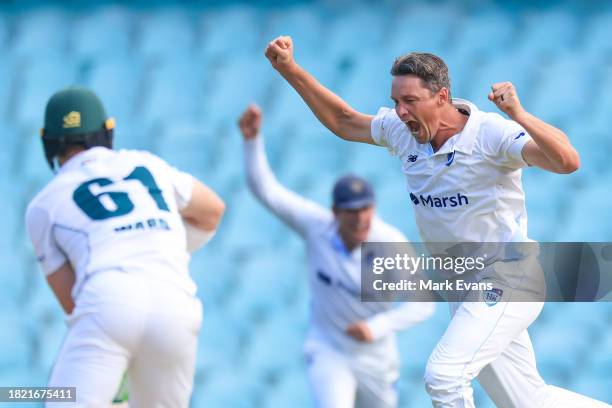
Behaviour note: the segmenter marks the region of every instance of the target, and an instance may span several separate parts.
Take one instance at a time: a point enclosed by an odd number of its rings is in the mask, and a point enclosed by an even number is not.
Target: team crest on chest
[[[492,288],[494,289],[486,290],[483,295],[485,303],[489,306],[493,306],[497,304],[501,299],[503,294],[503,290],[496,288]]]

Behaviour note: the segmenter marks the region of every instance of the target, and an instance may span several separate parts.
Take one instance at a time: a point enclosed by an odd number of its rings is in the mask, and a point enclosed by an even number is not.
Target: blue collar
[[[350,252],[346,247],[339,234],[336,229],[336,231],[332,237],[330,242],[333,249],[337,252],[347,257],[350,257]]]

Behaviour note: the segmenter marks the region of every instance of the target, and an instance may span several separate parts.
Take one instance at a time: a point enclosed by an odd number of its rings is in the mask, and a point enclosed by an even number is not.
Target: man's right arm
[[[265,54],[273,66],[298,93],[307,104],[322,124],[339,137],[345,140],[372,144],[376,144],[371,135],[371,124],[373,116],[358,112],[338,96],[318,82],[315,78],[297,64],[293,56],[293,44],[291,38],[287,36],[277,38],[268,44]]]
[[[211,232],[216,230],[220,222],[225,210],[225,205],[222,199],[211,189],[196,179],[193,179],[193,185],[190,198],[186,206],[180,209],[181,216],[191,225],[197,229],[206,232]]]
[[[269,166],[264,147],[263,140],[260,131],[262,115],[258,107],[250,106],[242,115],[239,121],[239,126],[244,139],[244,155],[247,183],[252,193],[258,200],[290,227],[304,237],[309,228],[317,222],[330,219],[332,216],[330,211],[290,190],[279,183]]]

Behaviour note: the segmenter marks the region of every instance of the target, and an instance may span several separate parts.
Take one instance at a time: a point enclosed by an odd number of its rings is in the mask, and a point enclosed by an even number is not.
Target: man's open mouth
[[[416,121],[409,121],[405,122],[408,128],[410,129],[411,133],[415,134],[418,133],[421,127],[419,123]]]

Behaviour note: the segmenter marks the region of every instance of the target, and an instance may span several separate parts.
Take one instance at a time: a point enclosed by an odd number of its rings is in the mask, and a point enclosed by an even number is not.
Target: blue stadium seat
[[[581,45],[582,49],[599,57],[608,54],[612,51],[612,45],[609,40],[612,36],[612,12],[609,10],[602,10],[598,8],[597,10],[593,10],[584,23],[583,43]]]
[[[494,104],[488,100],[488,95],[491,90],[491,86],[495,83],[509,81],[514,84],[524,106],[529,106],[531,95],[531,87],[534,77],[534,62],[531,58],[526,58],[519,53],[510,51],[499,54],[496,58],[486,59],[475,69],[472,80],[468,87],[463,87],[467,94],[461,95],[455,95],[456,97],[465,98],[476,104],[480,110],[489,112],[493,111],[498,112]]]
[[[529,168],[523,171],[523,188],[525,192],[528,218],[528,236],[532,239],[544,241],[558,241],[558,232],[561,227],[559,223],[559,217],[564,208],[564,204],[568,204],[567,202],[550,200],[551,194],[560,194],[564,191],[567,181],[561,176],[548,173],[542,170]],[[542,189],[543,182],[550,188]]]
[[[385,39],[384,44],[390,55],[399,56],[414,51],[427,52],[442,55],[452,43],[453,31],[458,25],[460,21],[460,13],[456,6],[451,2],[437,4],[426,2],[417,2],[415,3],[405,3],[404,7],[394,10],[395,19],[392,28],[393,35]]]
[[[551,323],[541,330],[532,334],[532,339],[538,366],[544,375],[548,372],[552,372],[560,376],[569,377],[573,371],[577,368],[588,351],[592,338],[586,333],[576,331],[574,327],[568,326],[566,321],[557,321]]]
[[[240,276],[237,280],[237,288],[230,301],[229,309],[239,310],[242,316],[249,317],[253,320],[264,318],[284,309],[291,301],[292,296],[296,291],[297,280],[302,269],[300,264],[293,259],[290,253],[285,253],[280,261],[277,252],[264,253],[249,259],[241,270]]]
[[[116,118],[118,126],[140,122],[140,115],[134,114],[144,105],[145,83],[143,79],[145,71],[144,65],[140,59],[128,57],[119,59],[104,59],[93,65],[88,84],[104,103],[107,113]]]
[[[594,183],[579,193],[581,198],[573,200],[567,216],[568,222],[565,227],[563,238],[568,241],[585,242],[610,242],[612,235],[612,227],[604,222],[586,222],[584,217],[588,214],[589,220],[602,220],[607,219],[607,215],[612,211],[612,204],[607,200],[602,198],[607,197],[609,193],[609,188],[604,184],[596,184]]]
[[[142,113],[144,120],[151,121],[167,120],[173,123],[180,123],[185,120],[194,120],[202,116],[204,78],[203,71],[199,68],[196,59],[189,57],[169,59],[157,66],[152,67],[146,93],[144,93],[145,102]]]
[[[375,114],[381,106],[392,106],[391,98],[391,85],[392,77],[390,73],[391,67],[395,57],[385,52],[373,53],[366,58],[355,58],[355,66],[347,75],[346,79],[338,91],[347,102],[356,110],[369,114]]]
[[[579,25],[578,18],[567,9],[560,8],[556,9],[531,11],[524,13],[520,27],[517,40],[518,48],[525,53],[525,57],[530,58],[538,58],[552,56],[556,53],[575,49],[577,43],[579,31]]]
[[[17,96],[18,103],[16,107],[15,119],[24,125],[32,128],[32,130],[37,130],[41,128],[43,124],[44,111],[46,103],[53,93],[61,89],[76,84],[77,78],[77,68],[76,61],[68,58],[51,57],[47,59],[40,59],[34,64],[27,64],[22,67],[20,71],[21,78],[20,87],[20,91]]]
[[[289,372],[285,372],[279,379],[279,381],[267,394],[264,407],[269,408],[284,407],[307,408],[312,407],[314,403],[312,398],[308,380],[305,371],[305,367],[300,367]]]
[[[32,265],[25,262],[17,256],[12,242],[0,242],[2,250],[0,253],[0,284],[4,291],[3,299],[13,304],[20,304],[26,299],[29,290],[28,285],[32,278]],[[8,238],[14,239],[13,234],[7,233]],[[36,278],[43,278],[38,276]]]
[[[9,16],[1,10],[0,11],[0,45],[3,50],[6,44],[4,44],[8,41],[9,33],[10,29]]]
[[[290,187],[294,189],[297,181],[307,179],[320,180],[320,176],[315,176],[308,170],[314,167],[320,170],[325,175],[323,181],[334,180],[345,172],[338,168],[349,147],[348,143],[340,140],[330,133],[323,129],[319,131],[308,135],[304,135],[298,138],[293,137],[284,154],[284,159],[282,165],[282,173],[283,179],[288,180]],[[333,185],[331,181],[327,186],[329,192]],[[326,205],[329,201],[326,199],[322,204]]]
[[[481,10],[477,10],[475,13],[463,16],[460,20],[461,26],[454,32],[453,39],[452,53],[464,55],[466,64],[469,60],[475,59],[488,58],[494,58],[505,49],[511,48],[516,38],[517,28],[517,15],[491,6],[485,7]]]
[[[14,82],[15,84],[16,68],[17,65],[14,59],[9,58],[3,59],[3,62],[0,66],[0,118],[11,121],[11,115],[8,114],[11,109],[11,104],[9,104],[13,90]],[[2,37],[0,39],[0,43],[1,45]],[[2,24],[0,19],[0,25]],[[1,37],[1,31],[0,36]]]
[[[33,198],[35,193],[42,188],[42,183],[45,183],[52,179],[53,174],[48,164],[44,155],[39,131],[34,126],[26,126],[22,133],[23,140],[20,141],[21,151],[25,153],[25,157],[18,162],[19,178],[23,182],[34,182],[41,188],[35,188],[31,197],[27,197],[27,199]],[[44,112],[45,100],[38,108],[38,112]],[[43,118],[39,123],[39,128],[43,127]],[[33,123],[28,124],[33,125]]]
[[[210,309],[216,312],[227,299],[232,290],[234,290],[236,275],[238,271],[238,262],[226,252],[212,251],[205,245],[205,249],[196,252],[193,256],[189,267],[192,278],[198,287],[198,295],[204,304],[207,317]]]
[[[291,36],[297,49],[299,49],[299,56],[302,61],[304,57],[316,57],[320,52],[320,45],[323,41],[324,25],[322,14],[318,8],[314,8],[304,4],[295,4],[281,10],[272,10],[267,24],[263,27],[265,31],[262,38],[269,41],[281,35],[287,35]]]
[[[372,13],[370,7],[364,4],[359,4],[348,8],[342,8],[340,13],[331,21],[326,38],[325,46],[321,51],[331,58],[342,58],[348,56],[352,56],[359,58],[364,47],[371,49],[380,47],[386,39],[384,36],[384,26],[391,14],[386,10],[381,10],[377,13]],[[367,30],[355,30],[355,27],[367,27]]]
[[[587,109],[583,118],[578,118],[571,124],[574,131],[572,142],[582,142],[585,149],[590,148],[597,150],[592,146],[608,142],[609,126],[609,112],[612,105],[612,94],[607,91],[612,84],[612,67],[608,64],[602,64],[601,60],[593,59],[589,59],[600,68],[596,72],[596,78],[595,83],[592,89],[592,100],[596,100],[598,103],[589,103]],[[587,137],[580,137],[580,135],[590,135]],[[603,58],[602,54],[596,57]]]
[[[587,374],[576,379],[576,381],[572,383],[570,387],[571,391],[608,403],[612,402],[612,381],[609,377],[603,378],[597,375],[593,375]]]
[[[285,228],[281,222],[253,197],[249,190],[244,189],[228,203],[226,214],[224,238],[227,242],[231,242],[233,248],[259,248],[268,246],[275,242],[274,237],[278,237],[279,230]],[[266,231],[265,236],[261,236],[263,231]]]
[[[140,22],[139,43],[136,51],[146,60],[181,57],[193,53],[195,49],[195,22],[188,10],[174,6],[168,6],[153,10],[144,14]]]
[[[56,57],[65,56],[68,50],[69,20],[65,10],[60,8],[46,7],[40,7],[27,12],[22,12],[18,14],[16,26],[17,30],[13,46],[10,50],[11,55],[29,62],[39,62],[41,58],[52,56]]]
[[[255,102],[261,105],[265,100],[265,93],[267,92],[272,73],[272,69],[264,58],[255,59],[248,55],[237,55],[232,58],[222,60],[210,67],[201,80],[208,97],[201,101],[206,117],[213,127],[225,124],[234,128],[238,117],[250,103]],[[201,71],[202,69],[196,66],[195,69]],[[267,111],[265,111],[266,121],[267,126]]]
[[[258,10],[245,4],[241,4],[224,8],[204,10],[199,25],[198,29],[202,34],[202,47],[199,52],[203,58],[210,58],[217,61],[245,54],[261,56],[267,42],[260,42],[261,16]],[[240,30],[235,29],[240,26]]]
[[[244,376],[242,371],[231,368],[227,368],[210,374],[208,379],[201,385],[193,395],[190,406],[215,407],[240,408],[253,408],[259,406],[265,391],[265,387],[259,379]]]
[[[253,376],[262,377],[283,376],[288,372],[298,369],[303,368],[302,348],[305,332],[303,316],[291,312],[295,311],[291,308],[285,310],[254,330],[251,343],[244,361],[246,370]]]
[[[574,52],[561,54],[549,63],[538,68],[539,79],[535,83],[534,95],[528,108],[532,113],[549,122],[560,125],[567,124],[571,119],[580,120],[587,112],[592,93],[597,89],[592,79],[584,76],[584,65],[589,64],[589,60],[583,55]]]
[[[224,367],[230,367],[241,362],[243,354],[243,343],[248,330],[247,323],[249,322],[232,320],[229,316],[218,310],[214,312],[209,313],[204,298],[204,315],[198,343],[197,368],[206,377],[211,375]]]
[[[76,21],[71,35],[72,51],[81,58],[102,62],[116,62],[128,57],[132,49],[134,25],[132,21],[135,17],[134,12],[127,8],[116,5],[105,5],[83,14]]]
[[[152,141],[153,149],[158,155],[181,170],[188,172],[198,177],[210,177],[214,176],[209,165],[214,159],[215,140],[213,132],[207,127],[207,123],[199,121],[192,122],[184,121],[179,121],[179,123],[170,120],[164,122],[164,126],[159,128],[160,130],[158,137]]]
[[[0,372],[6,372],[13,369],[24,368],[28,366],[32,353],[32,344],[29,340],[27,328],[23,325],[23,320],[20,313],[16,309],[9,309],[7,312],[0,315],[0,322],[2,325],[4,334],[0,338],[0,366]]]

